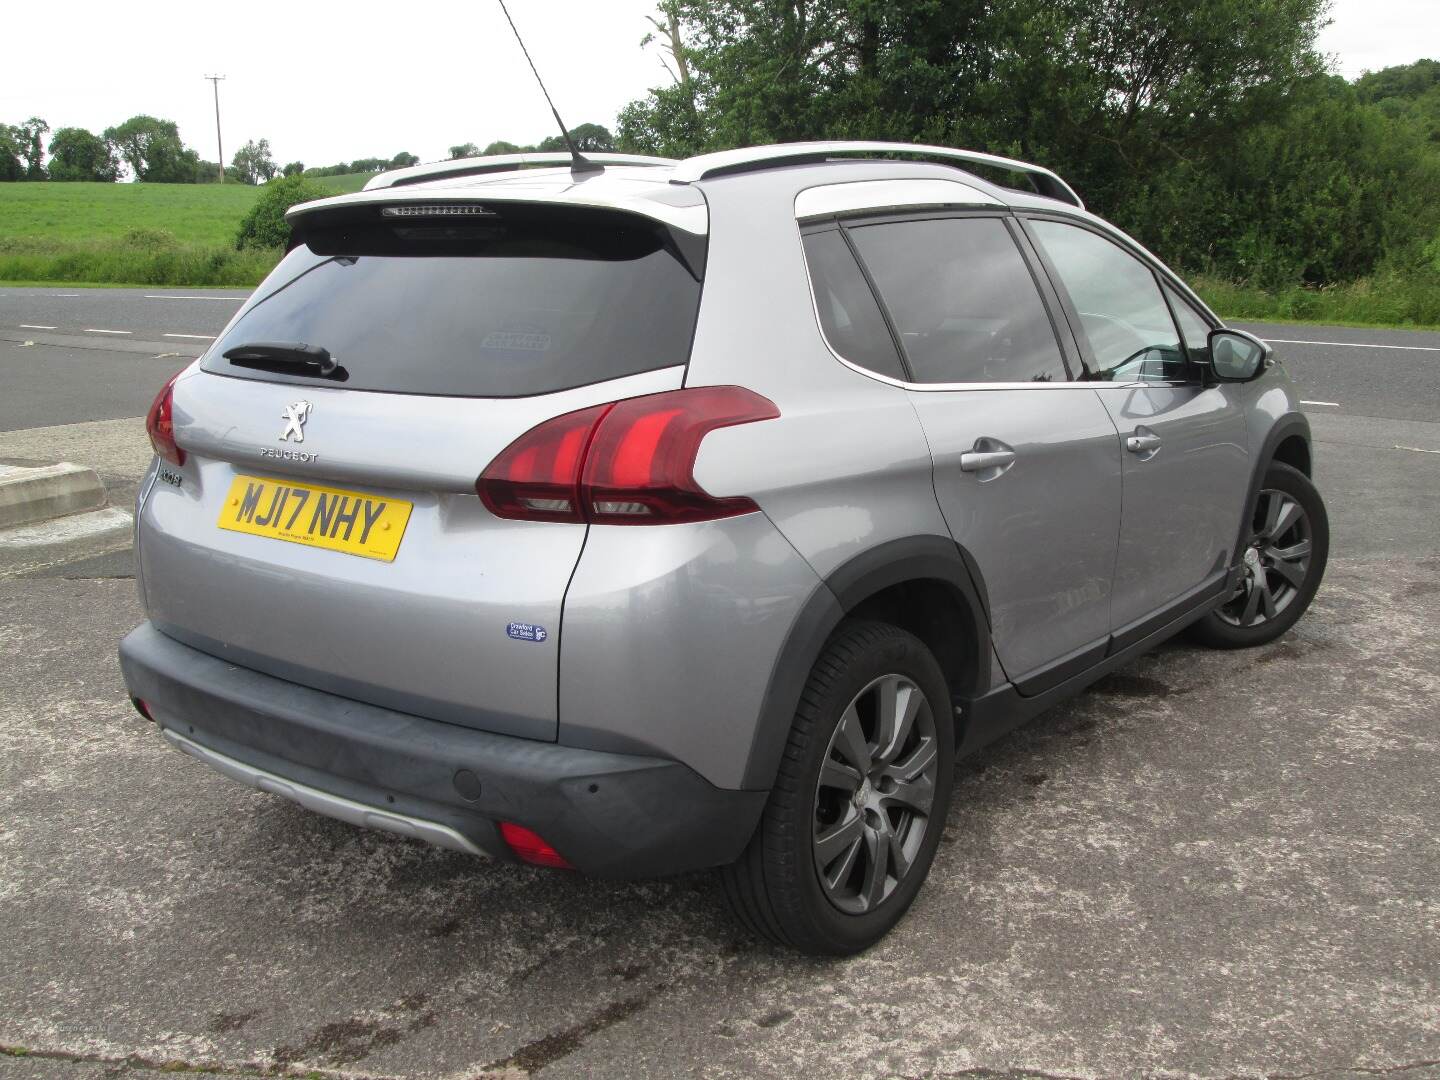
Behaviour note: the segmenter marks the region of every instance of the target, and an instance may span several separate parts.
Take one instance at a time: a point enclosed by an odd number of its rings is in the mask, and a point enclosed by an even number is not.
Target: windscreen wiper
[[[283,372],[293,367],[312,368],[316,370],[294,373],[341,381],[348,379],[348,373],[324,347],[314,346],[301,342],[256,342],[233,347],[222,355],[234,365]]]

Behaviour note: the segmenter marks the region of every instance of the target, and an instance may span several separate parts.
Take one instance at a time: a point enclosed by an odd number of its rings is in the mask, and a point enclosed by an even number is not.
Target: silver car
[[[383,174],[358,193],[294,207],[292,248],[206,354],[159,394],[147,422],[157,455],[138,500],[137,575],[148,618],[120,647],[134,702],[173,746],[236,779],[335,817],[479,855],[619,877],[718,868],[738,917],[757,933],[809,953],[851,954],[879,940],[907,911],[929,870],[951,798],[953,763],[1185,628],[1215,647],[1255,646],[1281,636],[1310,604],[1326,565],[1327,515],[1312,483],[1309,426],[1266,344],[1222,322],[1158,259],[1090,212],[1063,179],[1037,166],[953,149],[880,143],[808,143],[738,150],[677,161],[606,154],[573,173],[564,155],[473,159]]]

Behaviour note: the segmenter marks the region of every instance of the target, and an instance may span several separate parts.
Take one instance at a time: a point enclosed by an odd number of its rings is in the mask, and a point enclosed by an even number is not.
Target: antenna
[[[575,145],[566,126],[560,116],[509,13],[504,0],[497,0],[517,40],[550,108],[560,130],[562,138],[571,156],[571,173],[581,173],[603,171],[603,166],[584,157]]]

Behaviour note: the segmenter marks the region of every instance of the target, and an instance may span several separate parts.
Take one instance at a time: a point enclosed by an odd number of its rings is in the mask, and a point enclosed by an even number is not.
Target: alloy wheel
[[[893,673],[873,680],[856,695],[845,710],[826,750],[815,794],[812,850],[821,887],[832,904],[848,914],[865,914],[882,904],[908,875],[929,828],[938,772],[935,717],[929,701],[914,680]]]
[[[1309,573],[1313,548],[1313,534],[1308,516],[1298,501],[1290,494],[1272,488],[1260,491],[1250,538],[1243,557],[1245,575],[1239,591],[1216,612],[1220,618],[1231,625],[1243,628],[1258,626],[1277,617],[1297,600]]]

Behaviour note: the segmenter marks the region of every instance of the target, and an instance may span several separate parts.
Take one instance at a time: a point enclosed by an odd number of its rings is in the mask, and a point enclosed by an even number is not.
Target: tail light
[[[738,386],[713,386],[676,390],[589,408],[550,419],[519,437],[496,457],[477,480],[477,493],[496,516],[518,519],[641,525],[703,521],[749,513],[759,508],[746,497],[716,498],[700,488],[692,473],[703,436],[718,428],[778,418],[780,412],[768,399]]]
[[[146,429],[156,454],[175,465],[183,465],[186,459],[185,451],[175,443],[173,426],[173,387],[179,376],[178,372],[162,388],[152,403],[146,418]]]
[[[573,869],[567,861],[547,842],[535,832],[517,824],[502,821],[499,826],[503,838],[514,854],[522,861],[536,865],[565,869]]]

